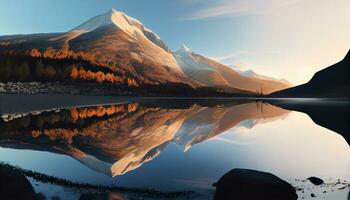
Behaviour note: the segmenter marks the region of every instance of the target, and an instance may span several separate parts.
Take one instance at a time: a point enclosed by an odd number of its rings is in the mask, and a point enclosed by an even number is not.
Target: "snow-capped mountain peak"
[[[123,13],[114,9],[112,9],[107,12],[101,15],[96,16],[72,30],[75,31],[88,32],[94,30],[103,26],[113,24],[122,30],[131,35],[134,36],[138,33],[142,33],[142,32],[145,28],[143,24],[139,21],[131,17],[130,17]]]
[[[181,50],[184,51],[189,52],[187,53],[192,53],[192,50],[185,45],[184,44],[181,46]]]
[[[107,12],[101,15],[96,16],[92,18],[86,22],[73,29],[72,31],[83,32],[89,32],[96,29],[101,27],[107,25],[113,24],[112,18],[113,14],[117,12],[113,9],[112,9]]]
[[[126,33],[132,37],[137,39],[141,37],[146,39],[167,51],[168,49],[164,42],[160,38],[159,36],[146,27],[138,20],[129,16],[122,12],[118,11],[114,9],[112,9],[107,12],[101,15],[96,16],[92,18],[86,22],[75,28],[70,32],[86,33],[107,25],[114,25],[118,28]]]
[[[178,54],[188,54],[192,53],[192,50],[190,48],[183,44],[175,53]]]
[[[196,70],[200,69],[203,70],[212,71],[213,69],[208,63],[202,62],[197,59],[199,58],[196,58],[196,54],[194,54],[192,50],[185,45],[182,45],[180,49],[179,49],[173,53],[176,60],[180,67],[184,70]]]

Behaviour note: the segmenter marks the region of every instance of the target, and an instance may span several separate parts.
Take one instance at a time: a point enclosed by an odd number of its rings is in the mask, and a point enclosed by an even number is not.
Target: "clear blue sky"
[[[225,47],[228,41],[229,42],[240,48],[240,41],[249,38],[246,34],[247,29],[250,29],[248,25],[244,30],[237,29],[234,33],[237,37],[227,37],[227,35],[233,34],[231,30],[222,25],[228,24],[233,27],[239,24],[245,24],[246,19],[240,20],[233,18],[222,20],[183,20],[199,5],[190,3],[186,1],[148,0],[86,0],[82,1],[74,0],[61,0],[57,1],[51,0],[0,0],[1,4],[0,9],[0,35],[8,34],[53,32],[62,32],[67,31],[96,15],[101,14],[113,8],[121,11],[139,20],[145,25],[155,32],[173,49],[178,48],[183,43],[194,49],[207,49],[206,51],[215,56],[217,50],[213,50],[216,46],[211,45],[215,42],[223,52],[230,51],[232,47]],[[212,42],[204,42],[204,41],[212,40]],[[222,41],[223,36],[226,39]]]
[[[243,69],[252,69],[260,73],[277,77],[284,77],[296,84],[306,82],[314,72],[327,66],[339,60],[350,46],[350,15],[348,11],[350,0],[310,0],[306,2],[301,0],[162,0],[0,0],[0,35],[51,32],[63,32],[71,29],[92,17],[105,12],[113,8],[121,11],[141,21],[146,26],[158,34],[167,44],[173,50],[178,48],[181,44],[185,44],[197,52]]]

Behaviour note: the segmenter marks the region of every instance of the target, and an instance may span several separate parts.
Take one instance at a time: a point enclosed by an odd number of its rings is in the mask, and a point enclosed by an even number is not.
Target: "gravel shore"
[[[48,82],[44,83],[40,82],[13,82],[1,83],[0,81],[0,94],[58,94],[81,95],[105,95],[124,96],[131,95],[131,93],[124,89],[124,90],[108,85],[104,85],[82,84],[65,84],[57,82]]]

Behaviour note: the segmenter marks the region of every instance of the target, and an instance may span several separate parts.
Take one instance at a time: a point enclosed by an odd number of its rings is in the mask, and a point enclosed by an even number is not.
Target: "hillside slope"
[[[313,77],[308,83],[291,88],[273,93],[271,96],[276,97],[295,97],[328,98],[350,98],[350,50],[347,54],[343,60],[316,73]]]

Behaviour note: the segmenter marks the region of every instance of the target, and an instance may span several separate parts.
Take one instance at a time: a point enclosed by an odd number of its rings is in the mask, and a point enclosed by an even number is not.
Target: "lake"
[[[117,100],[112,98],[104,101],[77,101],[74,105],[57,102],[47,105],[29,100],[14,102],[12,107],[4,106],[0,120],[0,162],[14,166],[20,171],[24,171],[36,192],[49,199],[85,199],[97,196],[102,199],[212,199],[215,192],[214,184],[226,173],[235,168],[252,169],[271,173],[286,181],[296,188],[299,199],[312,199],[311,193],[320,199],[349,199],[350,183],[349,113],[350,103],[346,101],[335,101],[315,99],[285,99],[279,100],[229,99],[129,99]],[[305,179],[312,176],[322,178],[325,184],[320,187],[314,185]],[[102,186],[120,188],[118,192],[112,192]],[[86,186],[76,187],[78,183]],[[37,105],[31,107],[22,104]]]

